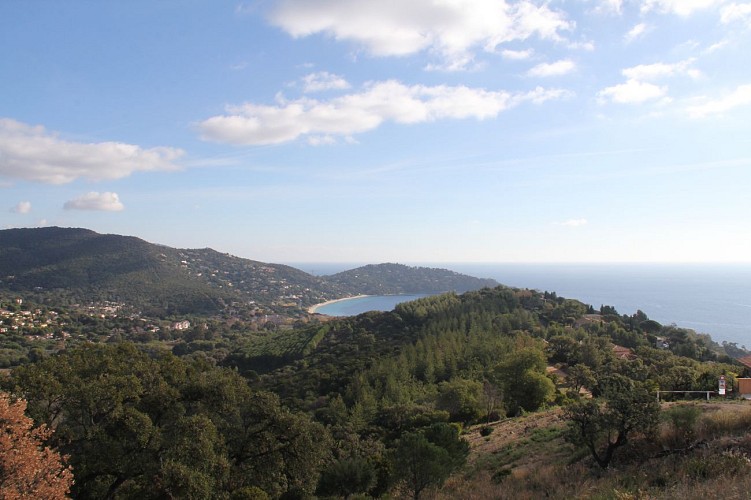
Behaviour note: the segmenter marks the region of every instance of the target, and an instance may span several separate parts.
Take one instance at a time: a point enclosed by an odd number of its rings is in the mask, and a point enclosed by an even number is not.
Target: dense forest
[[[393,311],[332,320],[313,318],[290,329],[246,330],[241,322],[199,321],[167,338],[122,342],[122,336],[64,345],[37,353],[2,379],[3,391],[28,404],[27,415],[54,431],[44,442],[67,458],[75,479],[70,491],[75,498],[377,498],[381,497],[506,498],[572,497],[623,498],[686,497],[686,487],[705,492],[727,481],[739,487],[737,497],[725,487],[726,498],[744,498],[751,471],[751,413],[744,403],[686,401],[683,394],[669,393],[658,404],[655,391],[716,391],[720,375],[731,389],[748,370],[729,355],[738,346],[714,344],[709,337],[651,320],[641,312],[623,316],[611,307],[594,307],[550,293],[497,287],[460,294],[446,293],[399,305]],[[538,456],[544,473],[530,475],[525,459]],[[717,405],[734,411],[714,412]]]

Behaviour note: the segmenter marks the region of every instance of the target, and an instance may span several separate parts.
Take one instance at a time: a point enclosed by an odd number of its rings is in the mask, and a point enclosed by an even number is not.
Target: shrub
[[[697,406],[692,404],[675,406],[663,412],[663,418],[669,423],[670,427],[667,433],[663,435],[665,441],[670,447],[683,446],[687,446],[695,440],[696,436],[696,428],[698,420],[701,414],[701,409]]]
[[[736,451],[727,451],[719,454],[704,456],[694,457],[688,460],[685,465],[685,473],[692,479],[701,481],[719,477],[731,478],[751,472],[751,464],[748,457],[741,453]]]

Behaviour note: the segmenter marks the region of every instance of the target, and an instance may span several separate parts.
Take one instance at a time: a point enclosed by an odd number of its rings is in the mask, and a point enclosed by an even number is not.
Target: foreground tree
[[[418,500],[420,496],[428,487],[441,486],[449,476],[466,462],[469,447],[467,442],[459,437],[456,427],[443,423],[438,423],[420,431],[406,434],[399,441],[393,455],[393,468],[396,475],[396,479],[401,481],[412,495],[413,499]]]
[[[566,417],[571,421],[567,439],[575,444],[586,446],[599,466],[606,469],[609,465],[616,449],[626,445],[630,436],[634,433],[651,434],[657,427],[659,416],[659,405],[645,384],[636,383],[625,377],[615,374],[603,389],[603,401],[591,399],[574,403],[565,410]]]
[[[161,355],[151,358],[131,344],[114,345],[85,345],[34,364],[16,368],[6,383],[28,399],[30,416],[56,429],[55,436],[60,450],[69,456],[77,477],[71,493],[78,498],[208,498],[256,487],[276,498],[289,491],[312,493],[329,452],[328,433],[304,415],[291,412],[283,407],[276,395],[251,389],[245,380],[231,370],[220,369],[200,360],[186,362],[171,355]]]
[[[12,500],[26,498],[35,498],[54,499],[65,498],[73,482],[72,472],[65,464],[59,453],[43,444],[52,432],[44,426],[34,428],[32,420],[25,415],[26,403],[22,400],[13,402],[8,394],[0,392],[0,500]]]

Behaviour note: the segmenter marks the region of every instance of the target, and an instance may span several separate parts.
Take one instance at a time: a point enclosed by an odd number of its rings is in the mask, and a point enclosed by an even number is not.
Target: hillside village
[[[30,308],[25,305],[23,298],[16,298],[10,301],[0,302],[0,333],[6,334],[10,333],[24,335],[36,339],[52,339],[57,335],[62,338],[69,335],[62,330],[66,324],[57,311],[38,308]]]

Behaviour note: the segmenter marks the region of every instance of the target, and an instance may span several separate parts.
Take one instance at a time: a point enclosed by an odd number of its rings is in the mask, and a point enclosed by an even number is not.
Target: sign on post
[[[726,393],[726,383],[725,376],[721,375],[719,379],[719,384],[718,391],[719,395],[723,395],[723,397]]]

